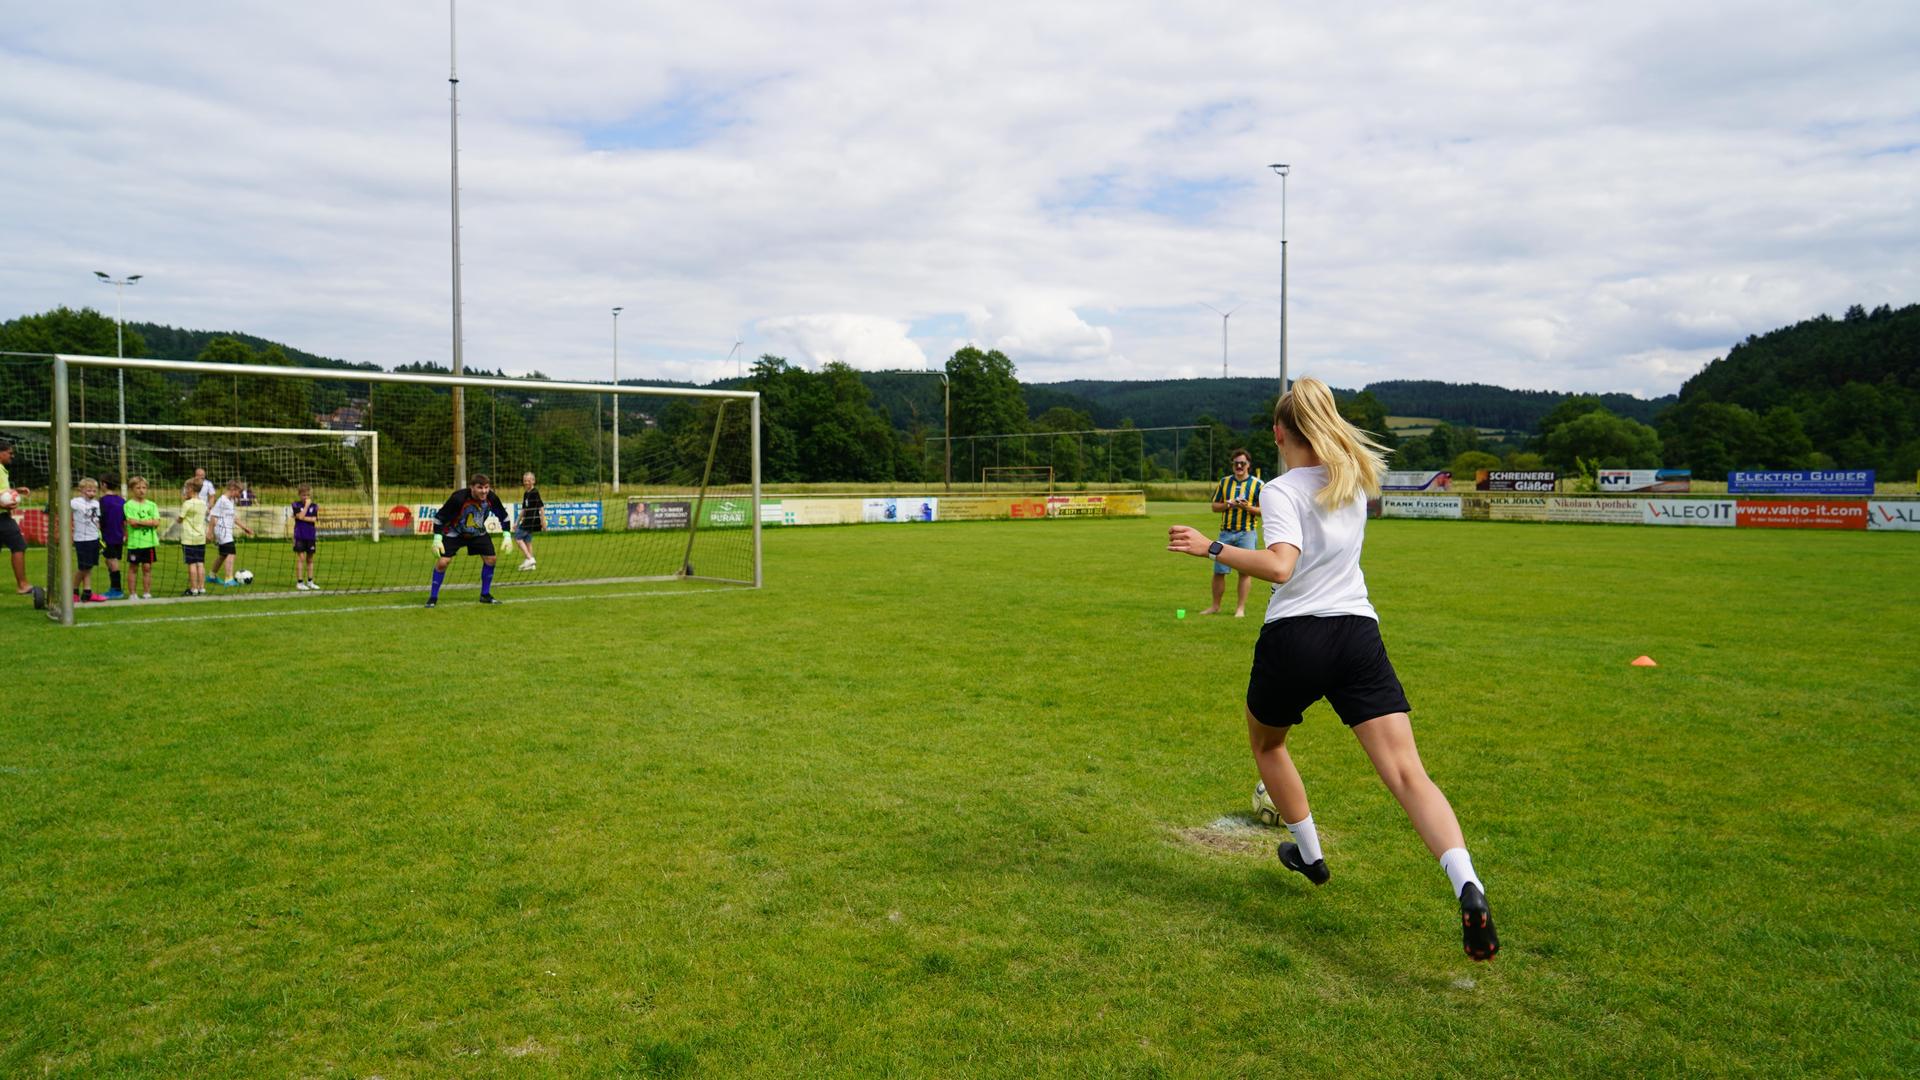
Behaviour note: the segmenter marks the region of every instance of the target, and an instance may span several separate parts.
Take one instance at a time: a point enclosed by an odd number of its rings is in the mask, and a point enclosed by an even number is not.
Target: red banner
[[[1867,503],[1860,501],[1743,500],[1739,500],[1737,506],[1738,527],[1865,530],[1868,524]]]

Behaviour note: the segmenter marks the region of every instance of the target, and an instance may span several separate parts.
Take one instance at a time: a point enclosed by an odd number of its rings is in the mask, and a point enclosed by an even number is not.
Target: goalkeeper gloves
[[[436,557],[445,557],[445,552],[444,541],[442,535],[437,531],[432,534],[432,547]]]

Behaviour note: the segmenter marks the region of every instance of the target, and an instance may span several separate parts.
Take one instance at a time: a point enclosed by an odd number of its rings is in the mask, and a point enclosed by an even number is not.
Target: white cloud
[[[609,370],[608,306],[623,304],[621,372],[702,380],[734,373],[725,355],[744,326],[749,358],[766,351],[873,366],[919,366],[962,338],[1005,349],[1028,378],[1207,375],[1219,369],[1219,320],[1195,301],[1245,300],[1232,322],[1232,370],[1263,374],[1274,368],[1278,327],[1280,183],[1263,166],[1289,160],[1291,367],[1345,386],[1390,377],[1470,378],[1530,387],[1672,391],[1693,367],[1745,337],[1825,310],[1920,300],[1920,66],[1920,9],[1901,3],[1759,9],[1744,3],[1543,4],[1473,13],[1411,4],[1355,11],[1136,0],[1100,6],[938,2],[878,15],[871,5],[736,0],[700,6],[581,0],[554,8],[464,5],[460,38],[464,274],[469,364],[592,378]],[[258,333],[325,354],[389,364],[449,355],[446,10],[350,0],[314,9],[210,0],[182,8],[51,5],[14,12],[0,35],[0,143],[29,168],[0,171],[8,259],[0,263],[0,319],[53,306],[108,303],[91,270],[148,275],[126,298],[129,318]]]
[[[756,330],[774,343],[786,345],[794,354],[788,359],[804,359],[809,368],[836,361],[861,369],[919,369],[927,366],[927,356],[907,335],[908,325],[880,317],[852,314],[814,314],[771,318],[757,322]]]

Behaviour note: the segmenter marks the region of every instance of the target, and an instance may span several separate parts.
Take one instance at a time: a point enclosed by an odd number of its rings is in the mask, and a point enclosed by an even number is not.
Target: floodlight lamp
[[[127,279],[128,283],[132,283],[142,279],[143,275],[137,274],[131,276]]]
[[[1275,173],[1283,177],[1289,175],[1290,166],[1285,163],[1276,163],[1269,166]]]
[[[111,281],[110,276],[104,272],[96,271],[94,275],[104,281]]]

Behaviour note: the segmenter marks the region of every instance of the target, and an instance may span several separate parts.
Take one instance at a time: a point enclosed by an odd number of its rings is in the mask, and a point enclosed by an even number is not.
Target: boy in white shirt
[[[237,506],[243,486],[236,480],[229,480],[225,491],[213,505],[209,515],[209,521],[218,552],[213,581],[224,586],[237,586],[241,583],[233,578],[237,549],[233,532],[237,528],[252,538],[253,531],[237,518]]]
[[[81,602],[104,602],[106,597],[93,591],[90,584],[92,571],[100,561],[102,546],[97,481],[90,477],[81,479],[78,485],[79,494],[70,500],[74,544],[78,574],[76,582],[76,598]]]

